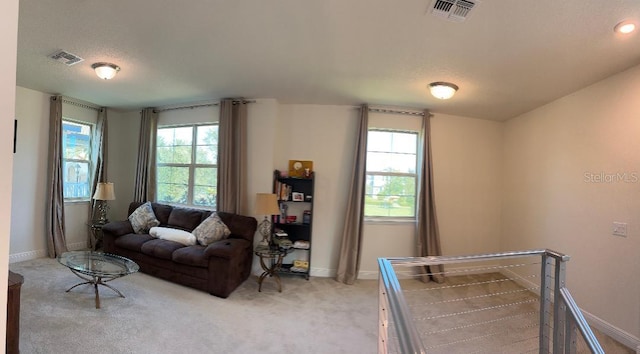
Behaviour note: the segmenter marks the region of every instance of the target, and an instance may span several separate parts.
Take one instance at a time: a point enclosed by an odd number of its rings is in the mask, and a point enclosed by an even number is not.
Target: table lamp
[[[108,210],[107,200],[115,200],[114,186],[113,183],[107,182],[101,182],[97,184],[96,190],[93,196],[93,199],[97,200],[98,214],[98,218],[97,222],[102,224],[107,223],[107,219],[106,215]]]
[[[276,194],[262,193],[257,193],[256,198],[256,202],[255,213],[258,215],[265,215],[263,221],[259,224],[258,229],[263,238],[258,245],[261,248],[268,248],[269,246],[271,230],[271,225],[270,216],[279,214],[280,212]]]

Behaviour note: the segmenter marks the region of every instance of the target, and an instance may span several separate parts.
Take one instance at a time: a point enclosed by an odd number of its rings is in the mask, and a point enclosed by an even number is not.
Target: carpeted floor
[[[100,287],[102,309],[95,309],[93,287],[81,286],[66,294],[65,290],[81,280],[53,259],[38,259],[9,265],[10,269],[24,276],[25,280],[21,293],[21,322],[20,345],[21,353],[287,353],[374,353],[377,349],[377,282],[364,281],[355,286],[348,286],[326,278],[312,278],[308,281],[297,277],[283,278],[283,292],[279,293],[273,280],[267,279],[260,294],[255,279],[249,279],[225,300],[137,272],[109,283],[122,292],[127,298],[120,298],[108,288]]]
[[[108,288],[100,287],[102,309],[95,309],[93,287],[80,286],[67,293],[66,289],[82,281],[55,260],[46,258],[11,264],[10,269],[24,276],[21,297],[21,322],[20,345],[21,353],[290,353],[376,353],[377,349],[378,283],[374,280],[359,281],[353,286],[344,285],[328,278],[312,278],[308,281],[298,277],[283,277],[283,293],[278,293],[274,280],[266,279],[261,292],[257,292],[255,277],[250,278],[225,300],[202,292],[168,282],[140,273],[115,280],[110,284],[121,291],[127,298],[120,298]],[[606,353],[634,353],[608,338],[599,336]],[[495,349],[474,347],[472,352],[494,353]],[[436,353],[439,343],[424,343]],[[432,316],[413,309],[415,317]],[[410,302],[415,293],[406,292]],[[446,279],[453,283],[457,279]]]

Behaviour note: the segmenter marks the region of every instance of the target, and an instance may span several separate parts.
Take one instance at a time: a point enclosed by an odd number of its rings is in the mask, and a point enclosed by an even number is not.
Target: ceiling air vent
[[[431,11],[434,16],[445,18],[452,21],[461,22],[465,20],[469,16],[471,11],[474,7],[478,1],[476,0],[434,0],[432,9]]]
[[[60,50],[50,55],[50,58],[65,64],[69,66],[76,64],[83,61],[84,59],[76,55],[69,52],[62,50]]]

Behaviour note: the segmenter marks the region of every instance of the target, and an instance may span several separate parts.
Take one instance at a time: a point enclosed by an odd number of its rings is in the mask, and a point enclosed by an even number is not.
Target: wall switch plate
[[[613,222],[613,225],[612,234],[616,236],[626,237],[627,235],[627,223],[617,222]]]

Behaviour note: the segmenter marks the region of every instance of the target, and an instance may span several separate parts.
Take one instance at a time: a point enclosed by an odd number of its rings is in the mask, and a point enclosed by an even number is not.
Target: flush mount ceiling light
[[[625,34],[626,34],[630,33],[634,31],[636,27],[635,23],[634,23],[630,21],[621,21],[623,22],[619,22],[614,28],[614,31],[618,33]]]
[[[98,63],[96,63],[92,65],[92,67],[95,71],[97,76],[101,78],[101,79],[108,80],[113,78],[120,69],[120,67],[114,64],[102,62]]]
[[[433,96],[439,99],[448,99],[452,97],[458,89],[458,86],[454,84],[446,82],[434,82],[429,85],[430,91]]]

